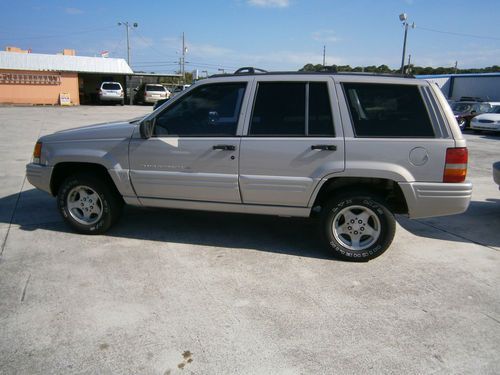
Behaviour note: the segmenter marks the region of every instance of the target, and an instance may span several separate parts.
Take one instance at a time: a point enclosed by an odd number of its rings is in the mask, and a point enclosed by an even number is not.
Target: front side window
[[[253,110],[249,133],[250,136],[293,136],[297,137],[312,136],[334,136],[334,132],[332,114],[327,82],[261,82],[259,84]]]
[[[239,115],[244,94],[246,87],[246,83],[221,83],[219,84],[213,84],[203,85],[195,89],[167,108],[160,114],[156,117],[154,135],[159,136],[234,136],[236,133]]]
[[[434,137],[434,132],[423,100],[417,86],[409,85],[377,84],[353,83],[347,83],[343,85],[348,102],[356,137]]]

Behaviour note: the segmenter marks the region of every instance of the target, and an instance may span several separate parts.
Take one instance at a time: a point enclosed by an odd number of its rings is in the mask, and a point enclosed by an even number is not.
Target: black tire
[[[395,234],[395,217],[387,207],[383,199],[371,193],[360,191],[341,194],[331,199],[322,209],[321,228],[324,240],[337,257],[343,260],[362,262],[376,258],[386,251],[392,242]],[[337,229],[332,228],[335,220]],[[346,217],[350,217],[349,222]]]
[[[77,174],[67,178],[60,186],[57,197],[57,203],[61,214],[66,222],[76,231],[83,234],[101,234],[105,232],[119,219],[123,204],[121,198],[102,180],[88,174]],[[78,216],[83,216],[83,204],[93,204],[99,208],[100,214],[92,213],[88,223],[83,222],[84,218],[78,220]],[[85,202],[80,203],[82,208],[78,207],[71,209],[68,206],[69,201],[74,200],[73,204],[78,204],[83,198],[79,196],[78,189],[88,192],[94,191],[87,197],[91,203]],[[69,194],[73,195],[68,199]]]
[[[124,106],[124,99],[122,99],[120,103],[121,106]]]

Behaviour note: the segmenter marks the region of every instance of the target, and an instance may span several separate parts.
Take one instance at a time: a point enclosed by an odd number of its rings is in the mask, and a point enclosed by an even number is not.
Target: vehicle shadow
[[[322,259],[337,260],[322,243],[314,221],[300,218],[289,218],[261,215],[251,215],[184,210],[141,208],[125,206],[121,220],[104,235],[116,237],[207,246],[248,249]],[[18,200],[18,194],[0,198],[0,223],[11,223],[19,226],[21,230],[30,231],[41,229],[59,232],[73,233],[71,229],[63,221],[58,212],[55,199],[47,194],[36,189],[32,189],[22,192]],[[17,199],[17,208],[13,214]]]
[[[438,217],[425,219],[411,220],[405,217],[398,217],[398,223],[405,229],[411,233],[418,236],[437,239],[450,240],[460,242],[474,242],[485,246],[494,247],[500,247],[500,199],[489,199],[486,201],[471,201],[468,209],[465,213],[457,215]]]

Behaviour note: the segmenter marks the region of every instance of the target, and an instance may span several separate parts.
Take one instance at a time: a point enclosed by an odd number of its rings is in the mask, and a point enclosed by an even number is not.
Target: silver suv
[[[100,87],[98,91],[99,101],[101,103],[107,103],[111,102],[120,103],[123,107],[124,103],[124,90],[119,82],[103,82]]]
[[[468,150],[452,111],[439,89],[429,82],[408,78],[362,74],[302,73],[263,73],[248,67],[231,75],[213,76],[194,85],[140,120],[72,129],[41,137],[36,144],[33,160],[27,167],[27,176],[31,184],[55,196],[62,216],[78,233],[101,234],[117,222],[123,203],[137,206],[160,207],[318,218],[325,245],[341,259],[364,261],[377,257],[389,247],[395,234],[395,213],[417,218],[462,213],[468,208],[473,186],[466,179]]]

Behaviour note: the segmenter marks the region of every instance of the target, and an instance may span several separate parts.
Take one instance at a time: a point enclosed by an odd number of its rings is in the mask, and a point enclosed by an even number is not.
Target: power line
[[[417,25],[416,28],[419,29],[426,31],[444,34],[459,36],[469,37],[481,39],[500,40],[500,37],[483,36],[471,34],[453,32],[434,29],[430,28],[422,27]]]

